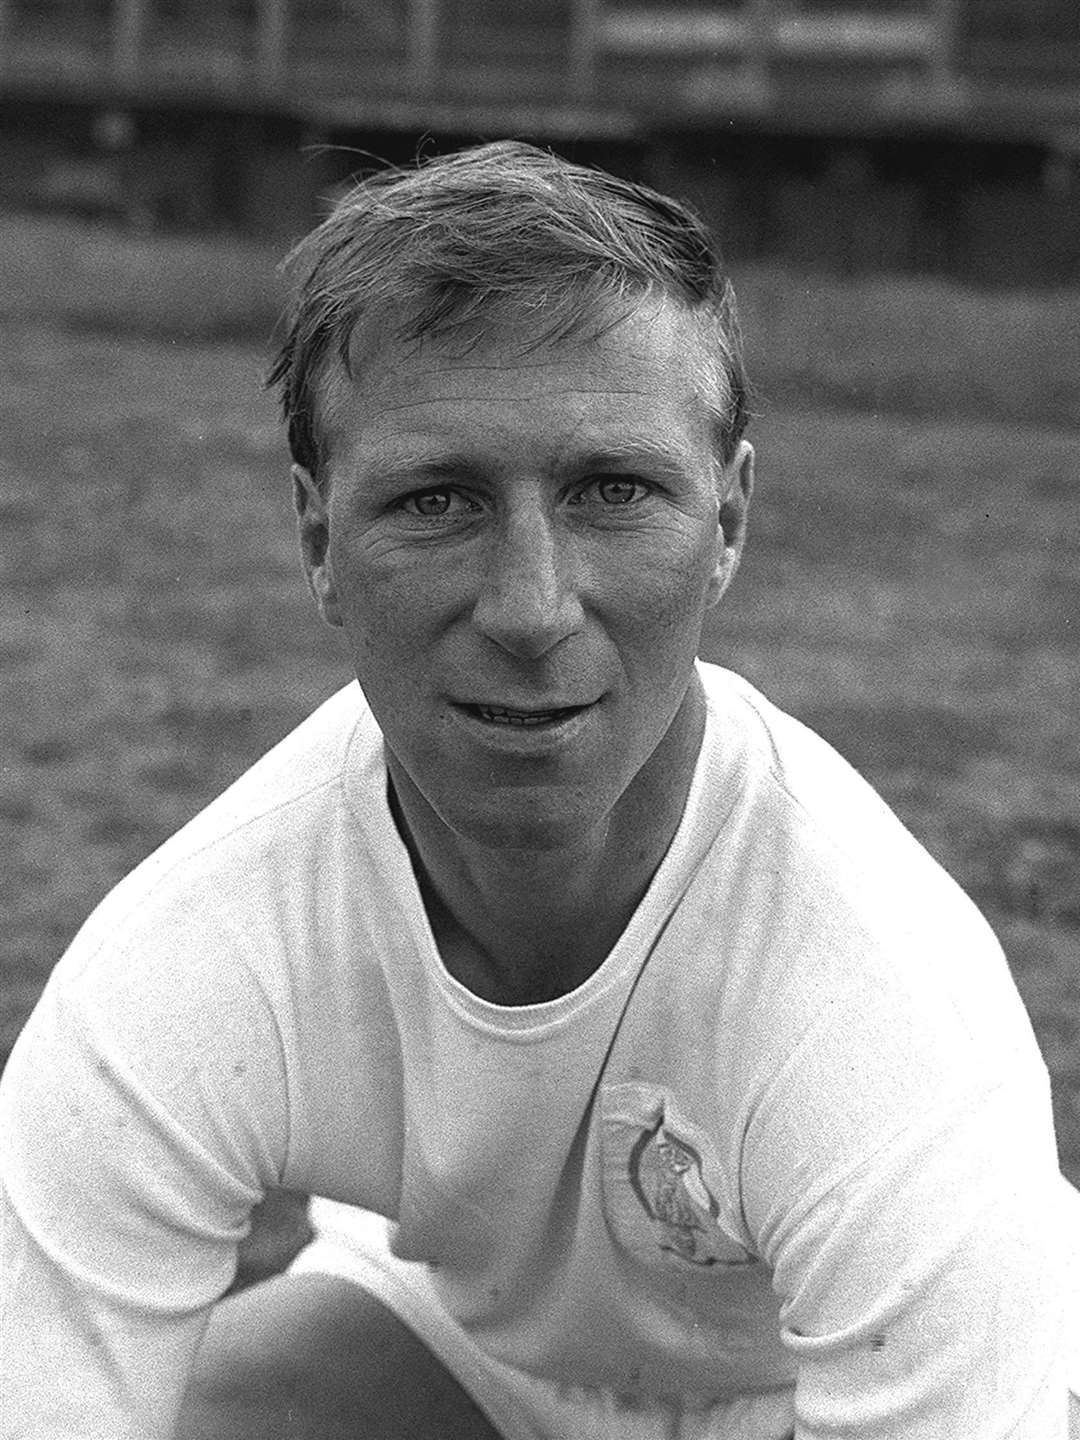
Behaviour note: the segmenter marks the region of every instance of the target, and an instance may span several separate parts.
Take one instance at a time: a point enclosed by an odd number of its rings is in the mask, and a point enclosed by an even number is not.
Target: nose
[[[568,537],[560,534],[556,516],[547,514],[538,497],[506,514],[491,534],[481,586],[473,612],[474,623],[481,632],[507,652],[521,659],[538,659],[581,628],[584,616],[578,593]]]

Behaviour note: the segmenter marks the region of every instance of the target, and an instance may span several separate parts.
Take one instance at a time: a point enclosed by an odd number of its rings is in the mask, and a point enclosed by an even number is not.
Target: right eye
[[[452,517],[462,513],[470,507],[464,497],[457,492],[446,488],[437,488],[411,494],[404,497],[399,503],[399,508],[407,514],[420,518],[429,519]]]

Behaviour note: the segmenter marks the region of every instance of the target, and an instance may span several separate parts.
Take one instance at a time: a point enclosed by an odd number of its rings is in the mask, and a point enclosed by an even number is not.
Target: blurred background
[[[286,451],[272,399],[262,388],[282,296],[275,264],[357,170],[510,135],[679,193],[714,223],[736,283],[754,380],[760,486],[747,560],[734,591],[710,624],[705,654],[740,671],[838,745],[983,907],[1002,940],[1051,1072],[1063,1168],[1080,1183],[1080,6],[1069,0],[174,0],[0,0],[0,677],[0,1063],[59,954],[104,891],[349,676],[331,635],[319,629],[300,577],[289,510]],[[298,1202],[286,1196],[270,1203],[243,1258],[247,1279],[275,1267],[297,1238]]]

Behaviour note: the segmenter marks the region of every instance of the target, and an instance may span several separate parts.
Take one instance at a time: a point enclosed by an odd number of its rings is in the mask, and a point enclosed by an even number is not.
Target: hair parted
[[[285,339],[266,383],[279,386],[292,457],[323,486],[320,405],[333,362],[356,380],[349,346],[358,327],[388,325],[400,342],[475,330],[475,323],[499,310],[535,320],[529,347],[574,336],[602,333],[647,298],[669,299],[682,306],[699,324],[704,367],[698,384],[715,417],[719,455],[730,460],[747,424],[747,384],[733,290],[721,271],[720,257],[703,223],[685,206],[646,187],[576,164],[522,142],[501,141],[430,159],[409,170],[385,168],[361,180],[290,254],[282,265],[292,284]]]

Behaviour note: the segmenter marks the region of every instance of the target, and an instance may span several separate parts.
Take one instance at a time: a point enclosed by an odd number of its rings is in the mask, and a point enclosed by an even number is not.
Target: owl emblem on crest
[[[655,1227],[660,1248],[692,1264],[706,1266],[723,1263],[717,1250],[726,1248],[716,1224],[720,1206],[705,1181],[701,1156],[695,1147],[672,1131],[662,1116],[652,1128],[644,1130],[635,1143],[629,1157],[629,1179],[634,1192]]]

